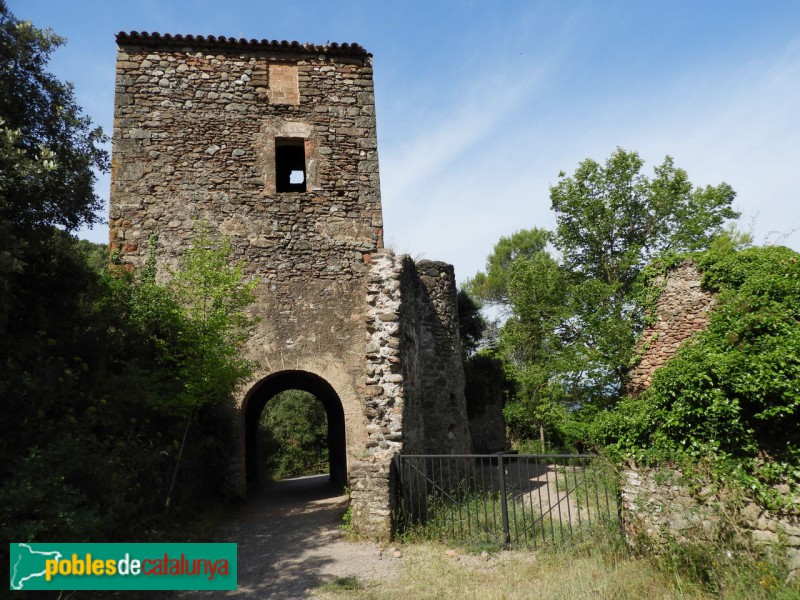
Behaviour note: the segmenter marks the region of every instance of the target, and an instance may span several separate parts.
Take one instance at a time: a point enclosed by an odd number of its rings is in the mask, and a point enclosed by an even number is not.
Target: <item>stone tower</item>
[[[325,406],[328,415],[331,478],[363,490],[375,490],[382,500],[366,494],[364,516],[385,534],[389,504],[388,467],[391,455],[403,446],[404,393],[436,406],[441,395],[443,407],[428,421],[420,414],[411,415],[415,440],[442,439],[450,451],[466,451],[469,447],[463,400],[463,372],[460,365],[452,266],[426,267],[430,283],[419,282],[413,262],[382,251],[383,227],[380,196],[371,55],[356,44],[315,45],[283,42],[131,32],[117,34],[118,49],[110,206],[110,243],[133,268],[144,263],[151,234],[158,233],[158,263],[174,264],[190,244],[196,222],[208,222],[212,231],[230,237],[236,256],[259,281],[255,310],[262,321],[245,351],[259,366],[257,374],[237,398],[240,443],[231,478],[242,491],[255,472],[255,431],[262,408],[275,393],[294,388],[312,392]],[[374,306],[383,280],[402,280],[402,264],[411,280],[404,301],[398,284],[388,306]],[[434,344],[445,353],[438,359],[435,379],[424,375],[416,357],[433,352]],[[376,321],[376,315],[404,304],[405,323]],[[454,384],[440,383],[446,376],[445,362],[454,369]],[[380,343],[374,343],[376,322],[384,329]],[[400,344],[401,325],[410,343]],[[384,269],[388,261],[398,269]]]

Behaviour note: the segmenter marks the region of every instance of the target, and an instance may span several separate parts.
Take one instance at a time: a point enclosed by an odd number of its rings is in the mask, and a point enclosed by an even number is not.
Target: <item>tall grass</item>
[[[401,572],[394,578],[371,581],[356,573],[359,585],[345,591],[327,588],[314,597],[331,598],[379,599],[401,597],[448,600],[472,599],[491,600],[516,600],[535,598],[539,600],[713,600],[787,600],[800,598],[798,583],[786,580],[786,563],[777,555],[751,548],[723,548],[712,545],[672,545],[662,554],[631,554],[615,527],[597,528],[572,538],[568,543],[552,543],[534,552],[492,551],[489,556],[480,557],[462,548],[453,557],[452,546],[429,541],[420,541],[402,546],[403,562]]]
[[[497,491],[481,490],[466,481],[446,492],[429,493],[421,502],[423,509],[405,512],[397,540],[406,544],[407,573],[395,581],[366,585],[355,597],[374,598],[407,594],[422,598],[559,598],[669,599],[781,600],[800,599],[800,578],[790,579],[790,566],[781,547],[768,548],[728,534],[712,542],[702,540],[665,543],[658,547],[637,545],[637,554],[630,551],[622,535],[618,520],[615,475],[604,463],[595,462],[579,472],[569,465],[559,466],[556,474],[563,481],[576,480],[568,523],[534,505],[518,490],[512,490],[507,503],[511,543],[506,545],[502,524],[502,499]],[[456,549],[471,560],[456,561],[444,555],[444,547]],[[584,510],[593,516],[591,521],[577,519],[574,510]],[[474,555],[486,550],[496,558],[483,562]],[[510,548],[528,548],[536,552],[506,552]]]

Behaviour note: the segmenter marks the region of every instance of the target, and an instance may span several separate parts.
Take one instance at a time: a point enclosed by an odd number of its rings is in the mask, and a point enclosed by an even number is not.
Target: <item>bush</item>
[[[654,374],[652,385],[639,399],[627,399],[612,412],[601,416],[593,428],[596,438],[625,453],[641,457],[698,460],[710,458],[716,473],[744,485],[768,506],[779,501],[770,488],[777,483],[800,484],[800,364],[800,254],[783,247],[763,247],[734,252],[709,252],[696,259],[704,275],[703,285],[718,292],[718,305],[710,314],[708,327],[679,349],[676,355]]]

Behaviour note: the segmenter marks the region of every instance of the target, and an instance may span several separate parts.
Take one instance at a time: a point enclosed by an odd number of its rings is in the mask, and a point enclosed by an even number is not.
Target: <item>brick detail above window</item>
[[[269,63],[269,80],[268,97],[270,104],[299,105],[300,98],[298,80],[298,70],[296,64],[276,63]]]

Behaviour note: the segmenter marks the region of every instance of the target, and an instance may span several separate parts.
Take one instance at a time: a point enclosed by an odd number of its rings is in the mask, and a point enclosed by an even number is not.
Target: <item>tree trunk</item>
[[[193,410],[189,414],[179,450],[179,452],[165,504],[165,510],[169,510],[171,503],[183,454],[187,438],[188,433],[193,416]]]

